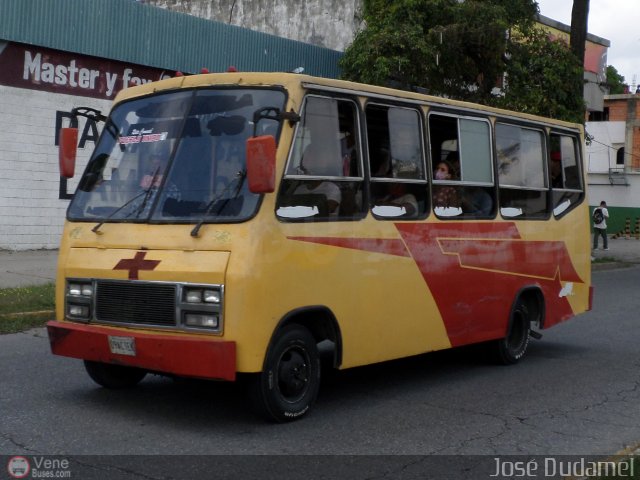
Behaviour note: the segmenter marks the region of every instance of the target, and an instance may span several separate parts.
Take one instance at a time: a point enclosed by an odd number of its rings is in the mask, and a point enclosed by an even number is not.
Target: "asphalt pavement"
[[[0,250],[0,288],[10,288],[55,282],[58,250],[36,250],[16,251]],[[630,264],[640,264],[640,240],[633,237],[609,239],[609,250],[603,250],[601,241],[598,250],[592,251],[592,260],[594,260],[594,270],[613,268]]]

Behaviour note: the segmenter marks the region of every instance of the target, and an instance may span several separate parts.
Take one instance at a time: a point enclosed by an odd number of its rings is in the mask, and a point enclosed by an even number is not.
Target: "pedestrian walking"
[[[605,201],[601,201],[599,207],[595,209],[592,215],[594,226],[593,248],[595,251],[598,247],[598,242],[600,236],[603,240],[603,250],[608,250],[607,226],[606,222],[609,217],[607,206]]]

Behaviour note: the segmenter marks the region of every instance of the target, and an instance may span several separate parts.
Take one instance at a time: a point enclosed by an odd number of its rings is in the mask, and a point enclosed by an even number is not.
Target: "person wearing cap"
[[[552,188],[563,188],[562,168],[561,161],[561,153],[558,151],[552,151],[551,154],[550,170],[551,184]]]

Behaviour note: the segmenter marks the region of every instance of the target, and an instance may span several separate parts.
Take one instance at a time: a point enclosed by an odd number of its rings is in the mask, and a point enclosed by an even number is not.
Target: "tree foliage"
[[[582,82],[576,83],[576,79],[583,79],[583,64],[571,52],[566,43],[559,41],[550,41],[546,32],[540,29],[533,29],[521,41],[512,43],[510,47],[511,57],[505,66],[506,85],[504,87],[502,97],[498,97],[490,103],[510,109],[580,123],[584,122],[584,104]]]
[[[625,89],[629,87],[627,85],[625,82],[625,77],[619,74],[619,73],[615,67],[611,65],[608,65],[606,71],[607,84],[608,86],[610,94],[621,94],[625,93]]]
[[[534,0],[385,0],[365,0],[363,13],[366,27],[359,32],[341,60],[344,78],[360,82],[404,88],[424,88],[432,94],[530,112],[575,121],[582,121],[583,99],[568,87],[575,86],[575,74],[581,66],[566,44],[552,41],[535,25],[535,15],[539,8]],[[500,90],[496,88],[506,76],[508,80]]]

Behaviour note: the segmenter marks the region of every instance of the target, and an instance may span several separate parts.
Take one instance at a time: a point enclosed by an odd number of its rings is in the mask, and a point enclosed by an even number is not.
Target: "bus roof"
[[[114,103],[118,103],[124,100],[172,89],[193,88],[217,85],[234,86],[280,86],[291,92],[297,90],[315,89],[339,92],[431,106],[439,106],[460,109],[476,113],[490,114],[502,117],[508,117],[548,124],[552,124],[559,127],[583,131],[583,125],[546,117],[492,107],[475,103],[450,99],[421,93],[342,80],[311,76],[302,74],[279,72],[223,72],[182,76],[178,76],[121,90],[115,98]]]

